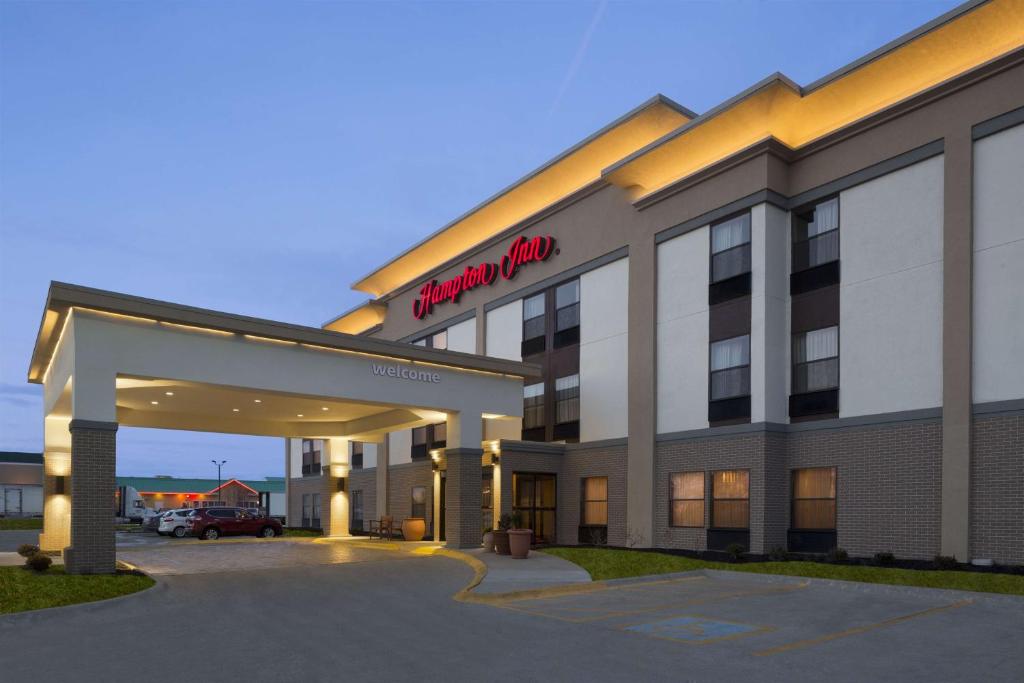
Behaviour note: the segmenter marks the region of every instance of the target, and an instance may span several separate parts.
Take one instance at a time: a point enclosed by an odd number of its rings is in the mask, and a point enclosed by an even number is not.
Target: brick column
[[[447,463],[447,476],[445,496],[445,522],[446,546],[453,548],[466,548],[479,547],[482,541],[481,515],[482,461],[483,450],[478,448],[453,448],[445,450],[445,456]]]
[[[70,546],[64,550],[64,560],[68,573],[79,574],[113,573],[116,568],[114,509],[116,442],[117,423],[72,419],[69,426],[71,434],[71,503]]]

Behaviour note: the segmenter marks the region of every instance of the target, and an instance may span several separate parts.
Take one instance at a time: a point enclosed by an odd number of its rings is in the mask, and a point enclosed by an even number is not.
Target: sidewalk
[[[591,582],[590,574],[576,565],[557,557],[534,551],[530,551],[528,559],[520,560],[485,551],[481,548],[461,551],[482,562],[487,566],[487,573],[479,585],[472,590],[476,594],[490,594],[539,589],[562,585]]]

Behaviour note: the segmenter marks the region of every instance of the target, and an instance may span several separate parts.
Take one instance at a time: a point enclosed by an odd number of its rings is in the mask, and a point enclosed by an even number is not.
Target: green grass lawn
[[[838,565],[801,561],[736,563],[714,562],[667,554],[616,549],[586,548],[550,548],[544,552],[573,562],[587,571],[594,580],[600,580],[689,571],[699,569],[719,569],[744,572],[854,581],[872,583],[953,589],[971,591],[1024,595],[1024,576],[975,572],[918,570],[850,565]]]
[[[288,537],[319,537],[323,535],[322,533],[317,531],[304,529],[296,529],[284,528],[283,532],[283,536]]]
[[[63,567],[53,567],[44,573],[38,573],[18,566],[10,567],[0,567],[0,614],[25,611],[107,599],[136,592],[148,588],[154,584],[154,580],[146,576],[124,573],[109,575],[74,575],[66,574]]]
[[[0,518],[0,530],[31,530],[42,529],[42,518]]]

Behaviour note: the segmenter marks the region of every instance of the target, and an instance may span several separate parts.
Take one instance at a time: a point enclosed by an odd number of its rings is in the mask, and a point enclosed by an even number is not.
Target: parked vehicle
[[[159,525],[156,532],[161,535],[172,535],[177,538],[183,538],[189,534],[188,517],[193,510],[188,508],[167,511],[158,517]]]
[[[188,526],[192,535],[202,540],[215,540],[221,536],[236,535],[252,535],[268,538],[283,535],[283,527],[278,520],[266,516],[258,511],[251,512],[241,508],[230,507],[218,508],[194,509],[188,517]]]
[[[146,515],[142,517],[141,525],[144,531],[148,531],[159,532],[159,524],[164,512],[163,510],[157,511],[156,512],[146,509]]]

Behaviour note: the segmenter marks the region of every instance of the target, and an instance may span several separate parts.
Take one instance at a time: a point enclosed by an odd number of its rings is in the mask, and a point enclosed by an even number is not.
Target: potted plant
[[[494,535],[492,527],[488,527],[484,529],[483,538],[483,546],[484,552],[494,552]]]
[[[532,530],[520,528],[521,522],[521,515],[517,512],[512,514],[512,527],[508,532],[510,551],[512,558],[517,559],[526,559],[528,556],[533,534]]]
[[[410,517],[405,519],[402,523],[401,528],[404,540],[409,541],[422,541],[426,533],[426,520],[423,518]]]
[[[494,540],[494,550],[497,555],[510,555],[510,547],[509,530],[512,525],[512,516],[506,513],[501,515],[499,519],[499,528],[493,532]]]

